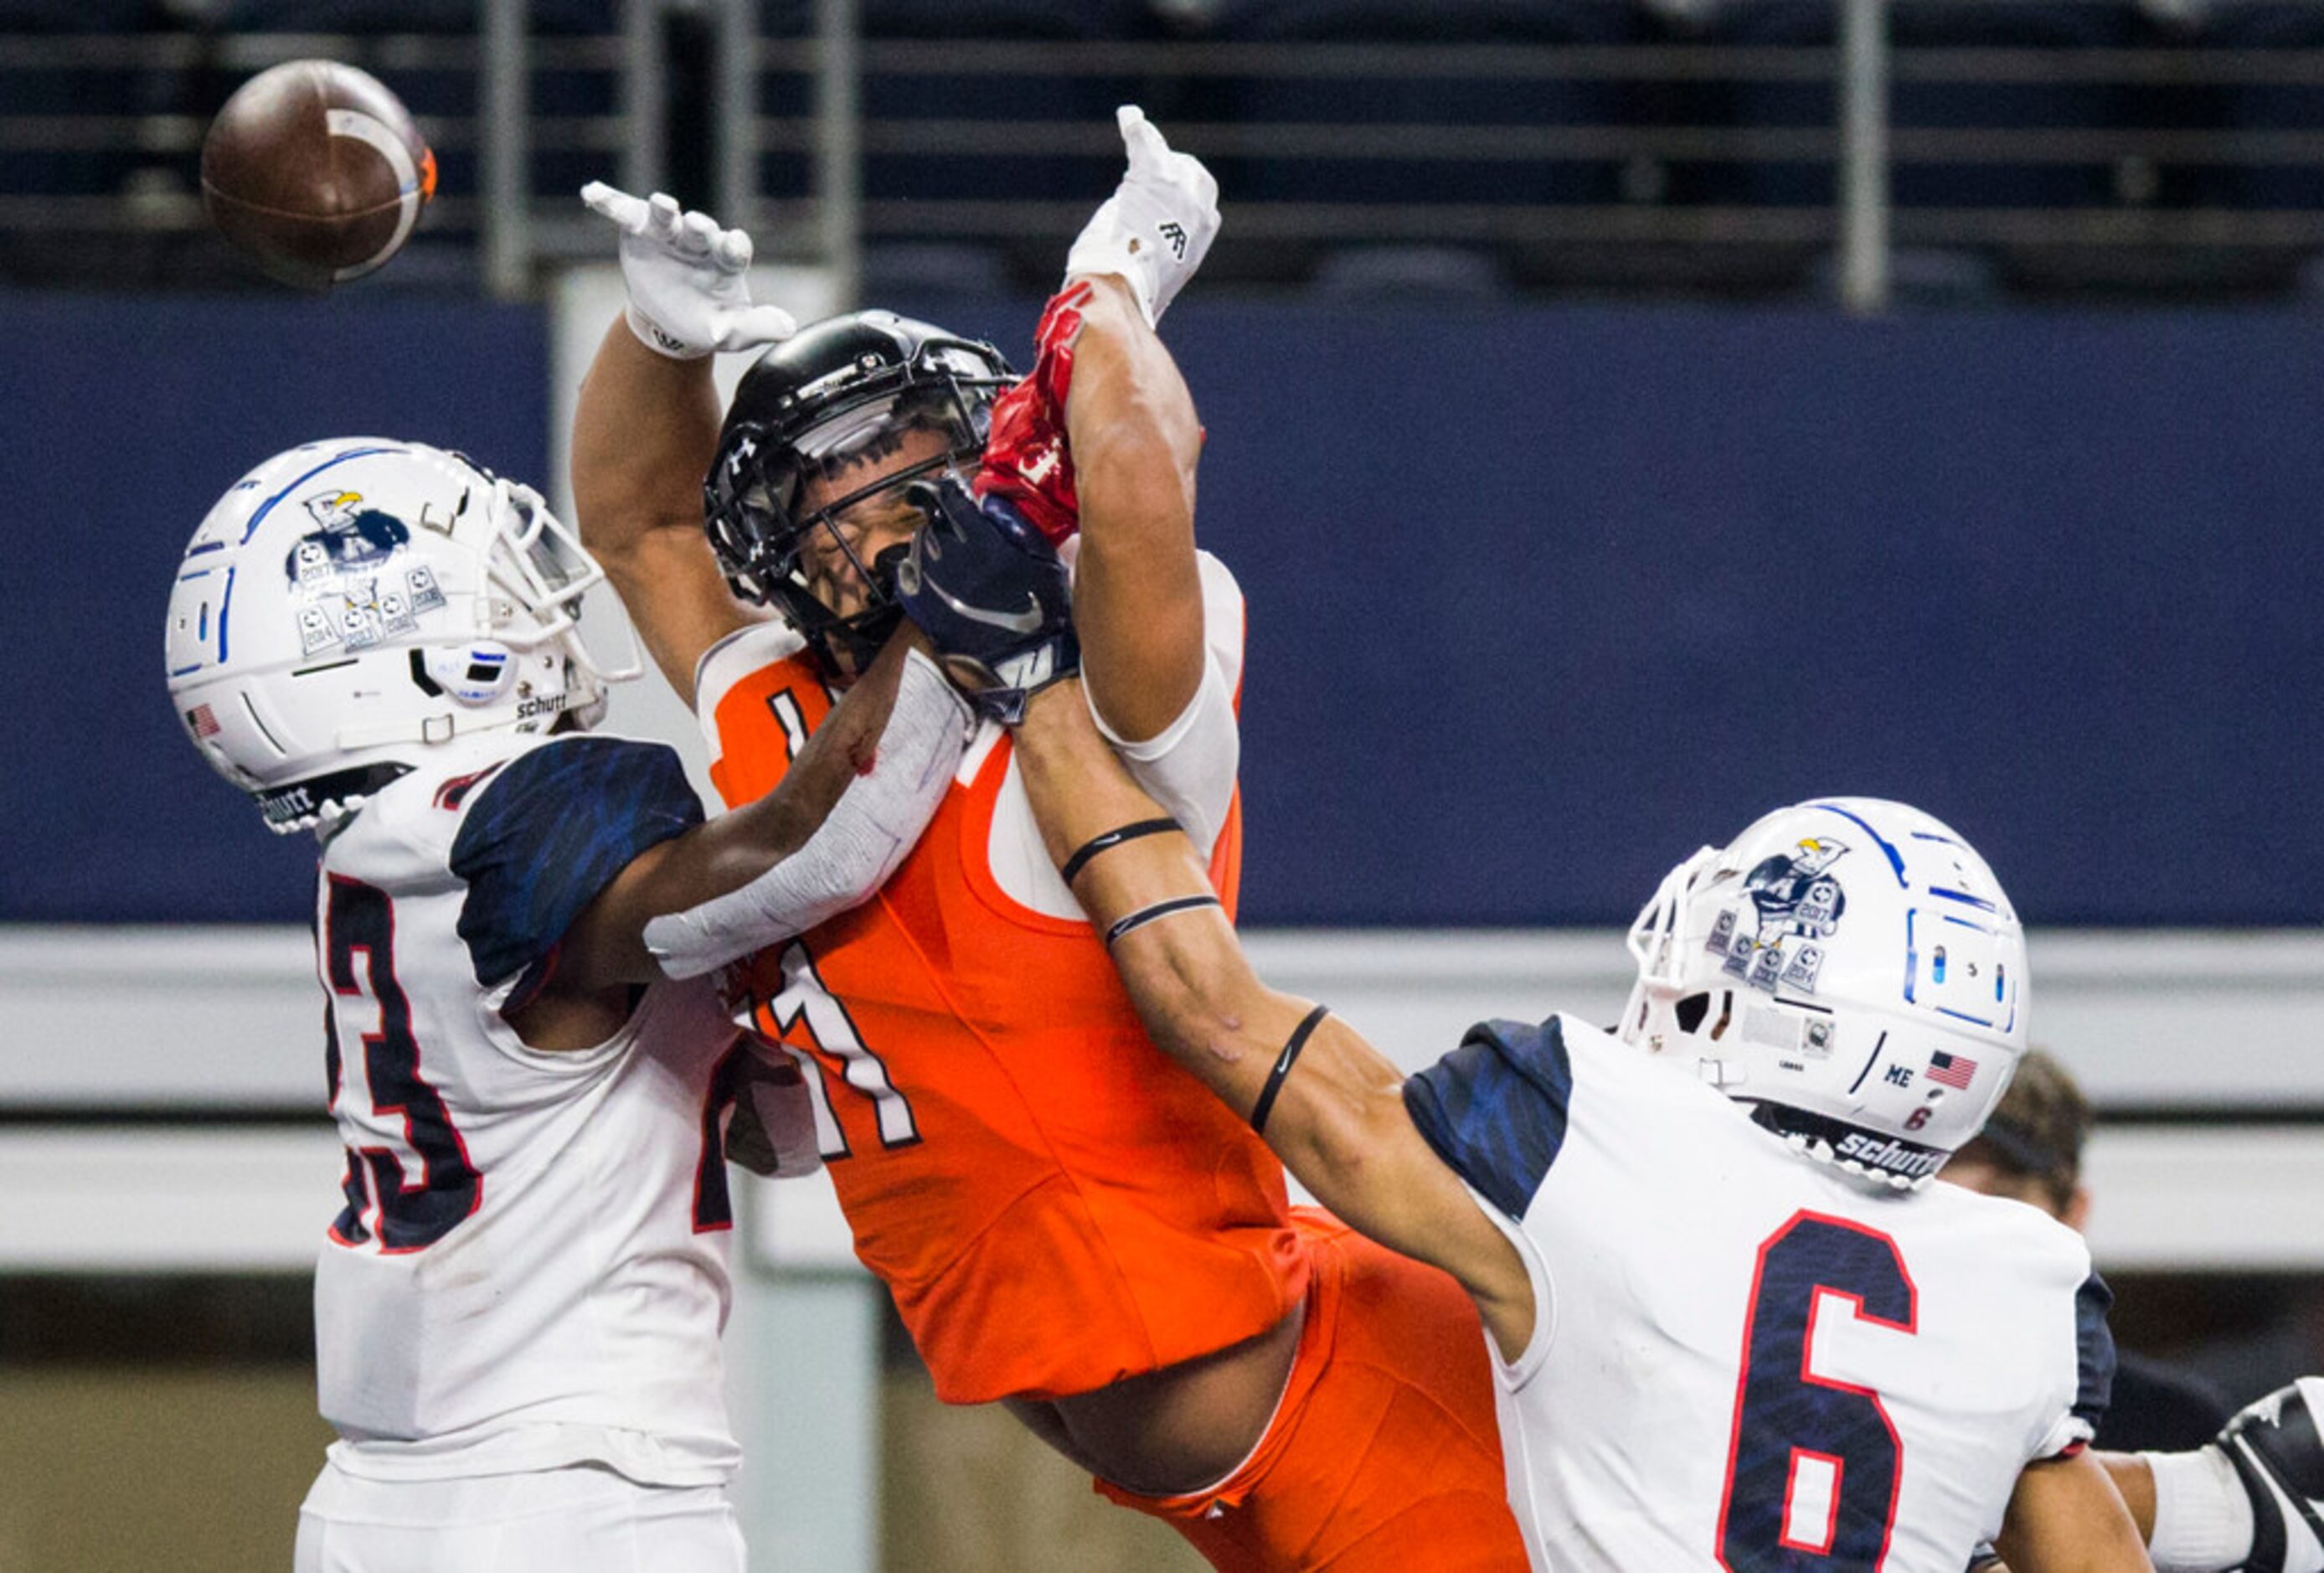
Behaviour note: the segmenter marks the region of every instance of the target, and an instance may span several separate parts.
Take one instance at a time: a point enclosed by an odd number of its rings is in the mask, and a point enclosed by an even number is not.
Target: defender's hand
[[[1009,726],[1021,720],[1031,694],[1078,671],[1079,647],[1073,625],[1068,572],[1046,538],[1003,498],[975,499],[956,478],[947,477],[934,485],[915,485],[907,494],[927,516],[897,574],[897,593],[908,616],[927,635],[947,673],[981,714]]]
[[[613,223],[621,232],[620,258],[628,293],[627,319],[632,330],[645,345],[676,360],[697,359],[714,352],[757,349],[788,338],[798,327],[789,314],[775,307],[752,304],[745,275],[752,256],[752,239],[741,229],[724,229],[705,212],[681,210],[676,199],[659,192],[646,201],[596,180],[581,189],[587,207]]]
[[[1102,205],[1074,244],[1067,258],[1066,276],[1114,273],[1127,280],[1149,326],[1154,324],[1204,259],[1220,227],[1216,180],[1195,157],[1173,151],[1138,106],[1122,106],[1116,114],[1128,154],[1128,170],[1114,196]]]

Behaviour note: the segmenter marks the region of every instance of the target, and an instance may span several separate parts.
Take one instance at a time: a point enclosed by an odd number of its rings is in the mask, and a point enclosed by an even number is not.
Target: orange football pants
[[[1222,1573],[1525,1573],[1526,1556],[1506,1496],[1490,1371],[1477,1310],[1446,1273],[1387,1250],[1316,1208],[1294,1213],[1314,1264],[1305,1317],[1290,1378],[1272,1423],[1249,1459],[1222,1483],[1197,1494],[1148,1497],[1098,1481],[1097,1489],[1113,1501],[1166,1520]]]

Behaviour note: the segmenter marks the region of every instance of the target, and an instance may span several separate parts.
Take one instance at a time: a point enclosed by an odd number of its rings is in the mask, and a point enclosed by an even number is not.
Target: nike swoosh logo
[[[965,604],[946,592],[938,585],[925,580],[927,588],[945,605],[960,615],[972,621],[1020,634],[1028,634],[1038,629],[1043,619],[1038,597],[1032,592],[1027,591],[1027,610],[1021,614],[989,611]]]

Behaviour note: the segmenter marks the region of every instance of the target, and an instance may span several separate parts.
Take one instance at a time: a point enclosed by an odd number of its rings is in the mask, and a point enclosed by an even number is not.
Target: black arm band
[[[1215,894],[1206,894],[1171,899],[1153,904],[1120,919],[1106,931],[1105,943],[1110,948],[1122,936],[1153,921],[1179,911],[1222,904]]]
[[[1062,879],[1069,886],[1079,872],[1094,857],[1125,842],[1143,837],[1183,828],[1175,819],[1165,817],[1127,824],[1093,837],[1069,857],[1061,869]]]
[[[1263,1135],[1264,1128],[1283,1083],[1313,1032],[1328,1013],[1328,1005],[1317,1004],[1298,1024],[1282,1050],[1251,1112],[1250,1123],[1254,1132]]]

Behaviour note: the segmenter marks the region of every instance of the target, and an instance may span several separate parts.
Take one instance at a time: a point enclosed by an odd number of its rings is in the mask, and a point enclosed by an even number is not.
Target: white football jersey
[[[318,886],[318,962],[327,1003],[329,1094],[346,1153],[346,1203],[320,1251],[316,1293],[319,1408],[342,1436],[331,1457],[348,1474],[391,1479],[498,1474],[598,1461],[644,1485],[699,1485],[724,1481],[740,1459],[724,1408],[720,1337],[730,1297],[725,1246],[732,1219],[721,1146],[721,1120],[742,1049],[709,980],[653,985],[613,1038],[580,1052],[541,1052],[525,1045],[501,1013],[553,972],[558,941],[586,904],[640,852],[700,822],[701,809],[674,754],[661,745],[585,735],[541,738],[497,734],[445,748],[439,763],[403,776],[370,799],[326,847]]]
[[[1538,1569],[1886,1569],[1890,1573],[1958,1573],[1999,1524],[2022,1466],[2086,1443],[2103,1409],[2114,1365],[2104,1287],[2079,1235],[2032,1208],[1948,1186],[1882,1192],[1797,1153],[1725,1095],[1597,1030],[1557,1016],[1538,1027],[1499,1021],[1472,1030],[1460,1049],[1407,1083],[1406,1107],[1526,1259],[1539,1309],[1533,1341],[1513,1364],[1497,1360],[1499,1416],[1511,1501]]]

